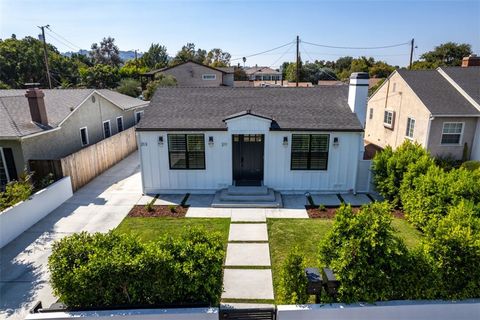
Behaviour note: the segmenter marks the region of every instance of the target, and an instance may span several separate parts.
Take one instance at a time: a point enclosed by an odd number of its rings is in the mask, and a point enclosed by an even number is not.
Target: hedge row
[[[392,217],[390,204],[383,202],[363,207],[358,214],[354,214],[351,207],[341,207],[337,212],[333,227],[320,246],[320,260],[334,270],[341,283],[338,299],[343,302],[372,301],[407,299],[460,299],[480,297],[480,225],[480,220],[474,217],[479,211],[471,203],[461,202],[458,206],[450,208],[449,212],[432,234],[426,235],[421,245],[409,252],[402,240],[396,236],[391,224]]]
[[[198,229],[187,230],[177,239],[166,237],[155,243],[142,243],[132,236],[122,235],[114,232],[89,234],[84,232],[67,237],[55,243],[49,261],[49,268],[51,275],[51,282],[55,295],[70,308],[96,308],[116,306],[203,304],[214,305],[218,303],[222,289],[222,264],[224,256],[223,244],[218,234],[210,234]]]

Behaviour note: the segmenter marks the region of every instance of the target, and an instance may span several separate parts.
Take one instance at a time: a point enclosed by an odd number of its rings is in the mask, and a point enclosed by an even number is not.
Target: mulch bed
[[[335,218],[336,211],[339,207],[326,207],[323,211],[318,208],[319,207],[306,205],[306,208],[309,218],[331,219]],[[404,211],[396,209],[392,211],[392,215],[396,218],[403,219],[405,219]],[[359,207],[353,207],[353,212],[356,213],[361,209]]]
[[[166,205],[153,205],[153,211],[146,210],[145,206],[141,205],[135,205],[128,214],[128,217],[184,217],[188,209],[188,206],[181,206],[179,205],[174,207]],[[174,208],[174,210],[171,209]]]

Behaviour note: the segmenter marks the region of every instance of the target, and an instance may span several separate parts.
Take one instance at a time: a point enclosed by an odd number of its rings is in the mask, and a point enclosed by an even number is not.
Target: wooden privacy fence
[[[39,178],[43,177],[50,173],[53,173],[55,180],[65,176],[70,176],[73,191],[77,190],[136,150],[137,146],[135,132],[135,128],[132,127],[126,130],[101,141],[63,158],[58,160],[29,160],[30,170],[35,172],[35,176]]]
[[[63,175],[71,177],[73,191],[77,190],[89,182],[94,178],[114,165],[123,159],[128,155],[137,149],[135,133],[135,128],[133,127],[110,137],[61,159],[60,159]]]

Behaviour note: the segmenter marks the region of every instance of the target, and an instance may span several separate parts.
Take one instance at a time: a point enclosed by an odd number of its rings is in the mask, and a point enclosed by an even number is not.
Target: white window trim
[[[202,74],[202,80],[212,81],[216,80],[216,74]],[[213,76],[213,78],[208,78],[205,76]]]
[[[2,159],[2,164],[3,162],[5,173],[6,173],[7,183],[11,181],[10,178],[7,165],[3,150],[3,147],[0,147],[0,155]]]
[[[465,122],[459,122],[451,121],[449,122],[443,122],[442,127],[442,129],[440,139],[440,145],[443,146],[459,146],[463,145],[463,139],[465,127]],[[457,144],[442,143],[442,138],[444,134],[448,135],[453,133],[445,133],[443,132],[445,125],[446,124],[462,124],[462,129],[460,135],[459,143]]]
[[[405,137],[410,140],[414,140],[414,138],[416,122],[415,118],[411,117],[407,117],[407,123],[406,128]],[[409,130],[408,131],[409,127],[408,125],[409,123],[409,119],[413,120],[414,121],[414,125],[412,133],[412,137],[408,136]]]
[[[140,110],[142,111],[135,111],[134,115],[135,119],[135,124],[138,124],[139,121],[137,121],[137,114],[141,114],[142,116],[140,117],[143,117],[144,111],[145,110]]]
[[[383,123],[384,127],[386,127],[390,129],[393,129],[395,121],[395,111],[387,109],[385,111],[384,109],[383,119]],[[392,118],[392,123],[388,124],[390,123],[385,122],[385,113],[388,112],[392,114],[391,120]]]
[[[78,130],[80,131],[80,135],[81,143],[82,147],[89,145],[89,143],[88,128],[86,127],[82,127]],[[86,144],[83,144],[82,136],[81,131],[82,133],[82,129],[85,129],[86,134],[86,138],[87,142]]]
[[[102,122],[102,126],[103,136],[105,140],[107,138],[105,134],[105,129],[104,124],[107,123],[109,124],[110,137],[112,136],[111,125],[111,124],[110,120],[107,120]]]
[[[122,131],[126,130],[125,129],[124,125],[123,116],[120,116],[116,118],[117,132],[122,132],[119,130],[118,123],[118,119],[121,119],[122,127]]]

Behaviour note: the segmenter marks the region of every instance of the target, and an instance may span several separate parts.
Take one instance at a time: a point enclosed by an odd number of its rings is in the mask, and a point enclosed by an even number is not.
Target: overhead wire
[[[248,55],[243,56],[238,58],[230,59],[230,61],[234,61],[241,60],[244,58],[248,58],[260,55],[273,51],[280,49],[289,45],[295,42],[293,41],[292,41],[285,44],[271,49],[256,53]]]
[[[303,43],[319,47],[329,48],[342,49],[363,50],[364,50],[384,49],[389,48],[398,47],[411,44],[410,43],[410,41],[402,43],[390,45],[381,46],[363,47],[358,47],[340,46],[336,46],[330,45],[320,44],[304,41],[302,39],[302,43]]]
[[[53,33],[57,36],[65,41],[74,47],[79,48],[77,49],[82,49],[81,47],[70,41],[63,36],[51,29],[51,26],[47,26],[47,30],[48,30],[52,33]]]

